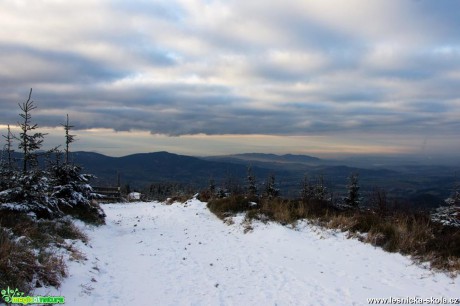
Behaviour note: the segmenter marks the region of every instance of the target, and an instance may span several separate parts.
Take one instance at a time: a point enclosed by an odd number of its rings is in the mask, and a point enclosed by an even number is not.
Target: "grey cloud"
[[[28,82],[52,82],[56,83],[65,82],[91,82],[102,79],[107,80],[113,80],[126,74],[128,71],[119,71],[95,61],[87,58],[77,53],[63,52],[56,50],[43,50],[26,46],[2,44],[0,54],[7,55],[13,53],[16,55],[24,56],[25,62],[16,64],[23,66],[31,65],[34,59],[38,59],[49,65],[50,71],[45,70],[35,71],[33,75],[18,75],[17,78],[28,78]],[[26,62],[29,57],[31,63]],[[13,73],[13,78],[15,77]]]
[[[175,24],[181,33],[196,38],[204,45],[201,55],[189,54],[187,46],[177,47],[166,38],[146,35],[163,29],[137,29],[129,27],[130,22],[122,21],[128,25],[125,33],[106,33],[105,42],[120,49],[125,56],[118,62],[107,53],[107,60],[91,58],[79,53],[25,44],[1,43],[0,56],[21,55],[25,60],[20,71],[0,71],[0,104],[3,109],[0,118],[0,124],[15,123],[17,119],[16,103],[26,98],[28,88],[34,86],[34,99],[40,109],[35,118],[42,126],[58,126],[67,112],[77,129],[96,128],[112,128],[118,131],[138,129],[171,135],[196,134],[263,134],[294,135],[338,133],[345,131],[370,131],[420,133],[428,128],[444,130],[458,126],[454,123],[445,121],[442,116],[453,111],[452,101],[460,96],[455,73],[460,67],[460,56],[454,47],[458,40],[452,31],[442,25],[434,29],[433,33],[442,32],[438,38],[426,33],[426,42],[407,46],[407,54],[394,54],[396,65],[392,66],[366,62],[364,59],[380,41],[354,35],[344,30],[308,19],[308,14],[287,9],[279,14],[267,3],[259,16],[256,11],[236,11],[243,19],[253,17],[261,27],[266,25],[278,30],[282,37],[279,42],[253,36],[258,33],[236,33],[230,29],[198,27],[194,24],[188,24],[188,11],[175,2],[154,3],[142,1],[129,2],[117,1],[110,6],[118,18],[148,17]],[[325,57],[325,63],[314,68],[288,67],[270,62],[265,55],[272,49],[315,52]],[[439,16],[431,16],[430,22],[436,24],[444,15],[452,26],[457,24],[453,12],[423,0],[417,13],[429,16],[433,7]],[[220,68],[219,55],[237,54],[242,57],[242,75],[234,75]],[[27,59],[36,59],[49,64],[49,70],[27,67]],[[436,53],[436,47],[454,46],[449,52]],[[182,59],[176,60],[170,54],[180,54]],[[307,89],[295,89],[298,84],[306,85]],[[396,101],[398,106],[393,109],[387,107]],[[430,45],[431,41],[443,42],[439,45]],[[449,1],[452,10],[458,4]],[[195,75],[199,81],[189,81]]]
[[[253,73],[267,80],[270,80],[276,82],[287,83],[296,82],[294,81],[301,82],[306,81],[311,77],[311,72],[307,71],[294,71],[288,68],[281,68],[270,63],[262,63],[253,66]]]

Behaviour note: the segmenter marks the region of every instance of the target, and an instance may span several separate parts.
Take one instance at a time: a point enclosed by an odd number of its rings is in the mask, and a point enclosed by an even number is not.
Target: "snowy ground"
[[[367,305],[367,298],[443,297],[450,298],[460,298],[460,278],[453,279],[441,273],[434,273],[413,264],[407,257],[388,253],[331,231],[324,231],[304,225],[295,230],[276,224],[256,224],[253,231],[245,233],[240,218],[235,218],[236,223],[232,225],[225,224],[207,210],[205,204],[194,199],[185,204],[137,203],[103,205],[107,218],[107,226],[85,228],[91,240],[88,246],[78,245],[87,256],[87,261],[69,263],[69,276],[59,290],[41,289],[34,294],[64,295],[66,299],[66,305]]]

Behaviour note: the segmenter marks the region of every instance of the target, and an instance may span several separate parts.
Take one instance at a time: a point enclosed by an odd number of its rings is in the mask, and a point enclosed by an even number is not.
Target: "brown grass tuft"
[[[67,275],[66,267],[63,255],[58,254],[57,251],[61,247],[76,257],[82,254],[72,250],[72,247],[63,240],[68,239],[81,240],[86,243],[88,239],[73,223],[70,219],[40,220],[35,220],[24,214],[8,212],[0,216],[0,288],[4,288],[8,287],[17,288],[26,293],[30,293],[35,286],[50,286],[59,287],[63,277]]]
[[[231,196],[227,198],[218,199],[214,199],[208,202],[207,206],[215,215],[221,219],[226,219],[224,218],[228,216],[240,212],[248,211],[251,207],[250,201],[242,195],[240,196]]]

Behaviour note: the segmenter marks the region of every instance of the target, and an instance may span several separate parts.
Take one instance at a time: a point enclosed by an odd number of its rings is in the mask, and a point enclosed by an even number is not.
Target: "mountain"
[[[305,155],[297,155],[289,154],[281,155],[261,153],[245,153],[243,154],[239,154],[219,156],[215,156],[205,157],[205,159],[210,160],[214,160],[234,162],[245,162],[249,161],[256,162],[285,163],[291,163],[314,164],[318,164],[322,160],[316,157]]]
[[[95,174],[98,178],[93,184],[110,185],[116,185],[119,174],[121,186],[128,184],[133,188],[142,189],[153,183],[164,182],[171,182],[189,186],[196,190],[208,186],[210,179],[214,180],[217,186],[224,187],[230,184],[236,185],[242,188],[246,185],[247,167],[251,164],[260,190],[263,190],[263,184],[270,174],[275,175],[277,185],[283,196],[294,197],[299,196],[301,183],[305,176],[314,181],[322,176],[329,191],[340,197],[346,192],[348,178],[351,173],[359,173],[360,192],[367,199],[375,187],[384,188],[390,196],[406,199],[410,198],[415,205],[426,206],[430,204],[437,206],[450,194],[455,179],[454,174],[457,169],[433,166],[427,167],[410,165],[387,168],[378,167],[364,168],[333,164],[315,157],[299,155],[281,155],[254,153],[202,158],[187,156],[164,152],[134,154],[121,157],[111,157],[100,154],[88,152],[74,152],[72,157],[76,163],[82,165],[85,172]]]
[[[100,184],[117,185],[118,175],[120,175],[121,185],[129,184],[134,187],[141,188],[146,186],[153,182],[173,182],[191,185],[200,188],[206,186],[211,178],[218,184],[222,184],[223,181],[231,179],[238,180],[246,177],[247,169],[246,165],[237,165],[230,163],[215,161],[209,161],[194,157],[174,154],[166,152],[144,153],[134,154],[121,157],[110,157],[100,154],[88,152],[76,152],[71,155],[75,163],[82,165],[85,172],[95,174],[98,178],[96,183]],[[270,173],[269,169],[255,167],[254,172],[259,177],[266,177]]]
[[[199,158],[163,152],[133,154],[121,157],[113,157],[91,152],[75,152],[70,155],[74,163],[82,166],[85,173],[94,174],[97,178],[92,185],[115,186],[120,178],[120,186],[130,185],[131,188],[144,190],[154,183],[175,183],[196,191],[209,185],[210,179],[213,179],[217,187],[238,187],[243,190],[246,185],[247,169],[251,164],[259,189],[263,190],[265,182],[270,174],[275,175],[277,186],[284,197],[299,197],[301,183],[306,175],[313,182],[322,176],[329,192],[334,193],[334,198],[341,197],[346,193],[349,175],[354,172],[359,174],[360,191],[363,197],[368,199],[376,187],[386,190],[390,198],[397,198],[418,207],[438,207],[454,190],[460,171],[460,166],[444,166],[407,164],[367,165],[359,166],[355,163],[325,160],[310,156],[298,155],[282,155],[254,153]],[[18,163],[18,169],[21,169],[22,154],[15,152],[14,157]],[[41,155],[40,164],[46,168],[46,155]]]

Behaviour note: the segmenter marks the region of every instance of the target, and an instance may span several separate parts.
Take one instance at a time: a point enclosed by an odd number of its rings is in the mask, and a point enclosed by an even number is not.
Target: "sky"
[[[437,158],[456,157],[460,149],[460,38],[460,2],[452,0],[431,1],[425,0],[289,0],[225,0],[106,1],[80,0],[0,0],[0,131],[5,135],[7,123],[18,133],[19,104],[26,101],[31,87],[36,108],[31,116],[42,132],[48,133],[45,145],[50,146],[63,142],[62,124],[67,113],[78,137],[74,150],[93,151],[115,156],[141,152],[167,151],[200,156],[252,152],[309,154],[322,157],[367,154],[422,156]]]

